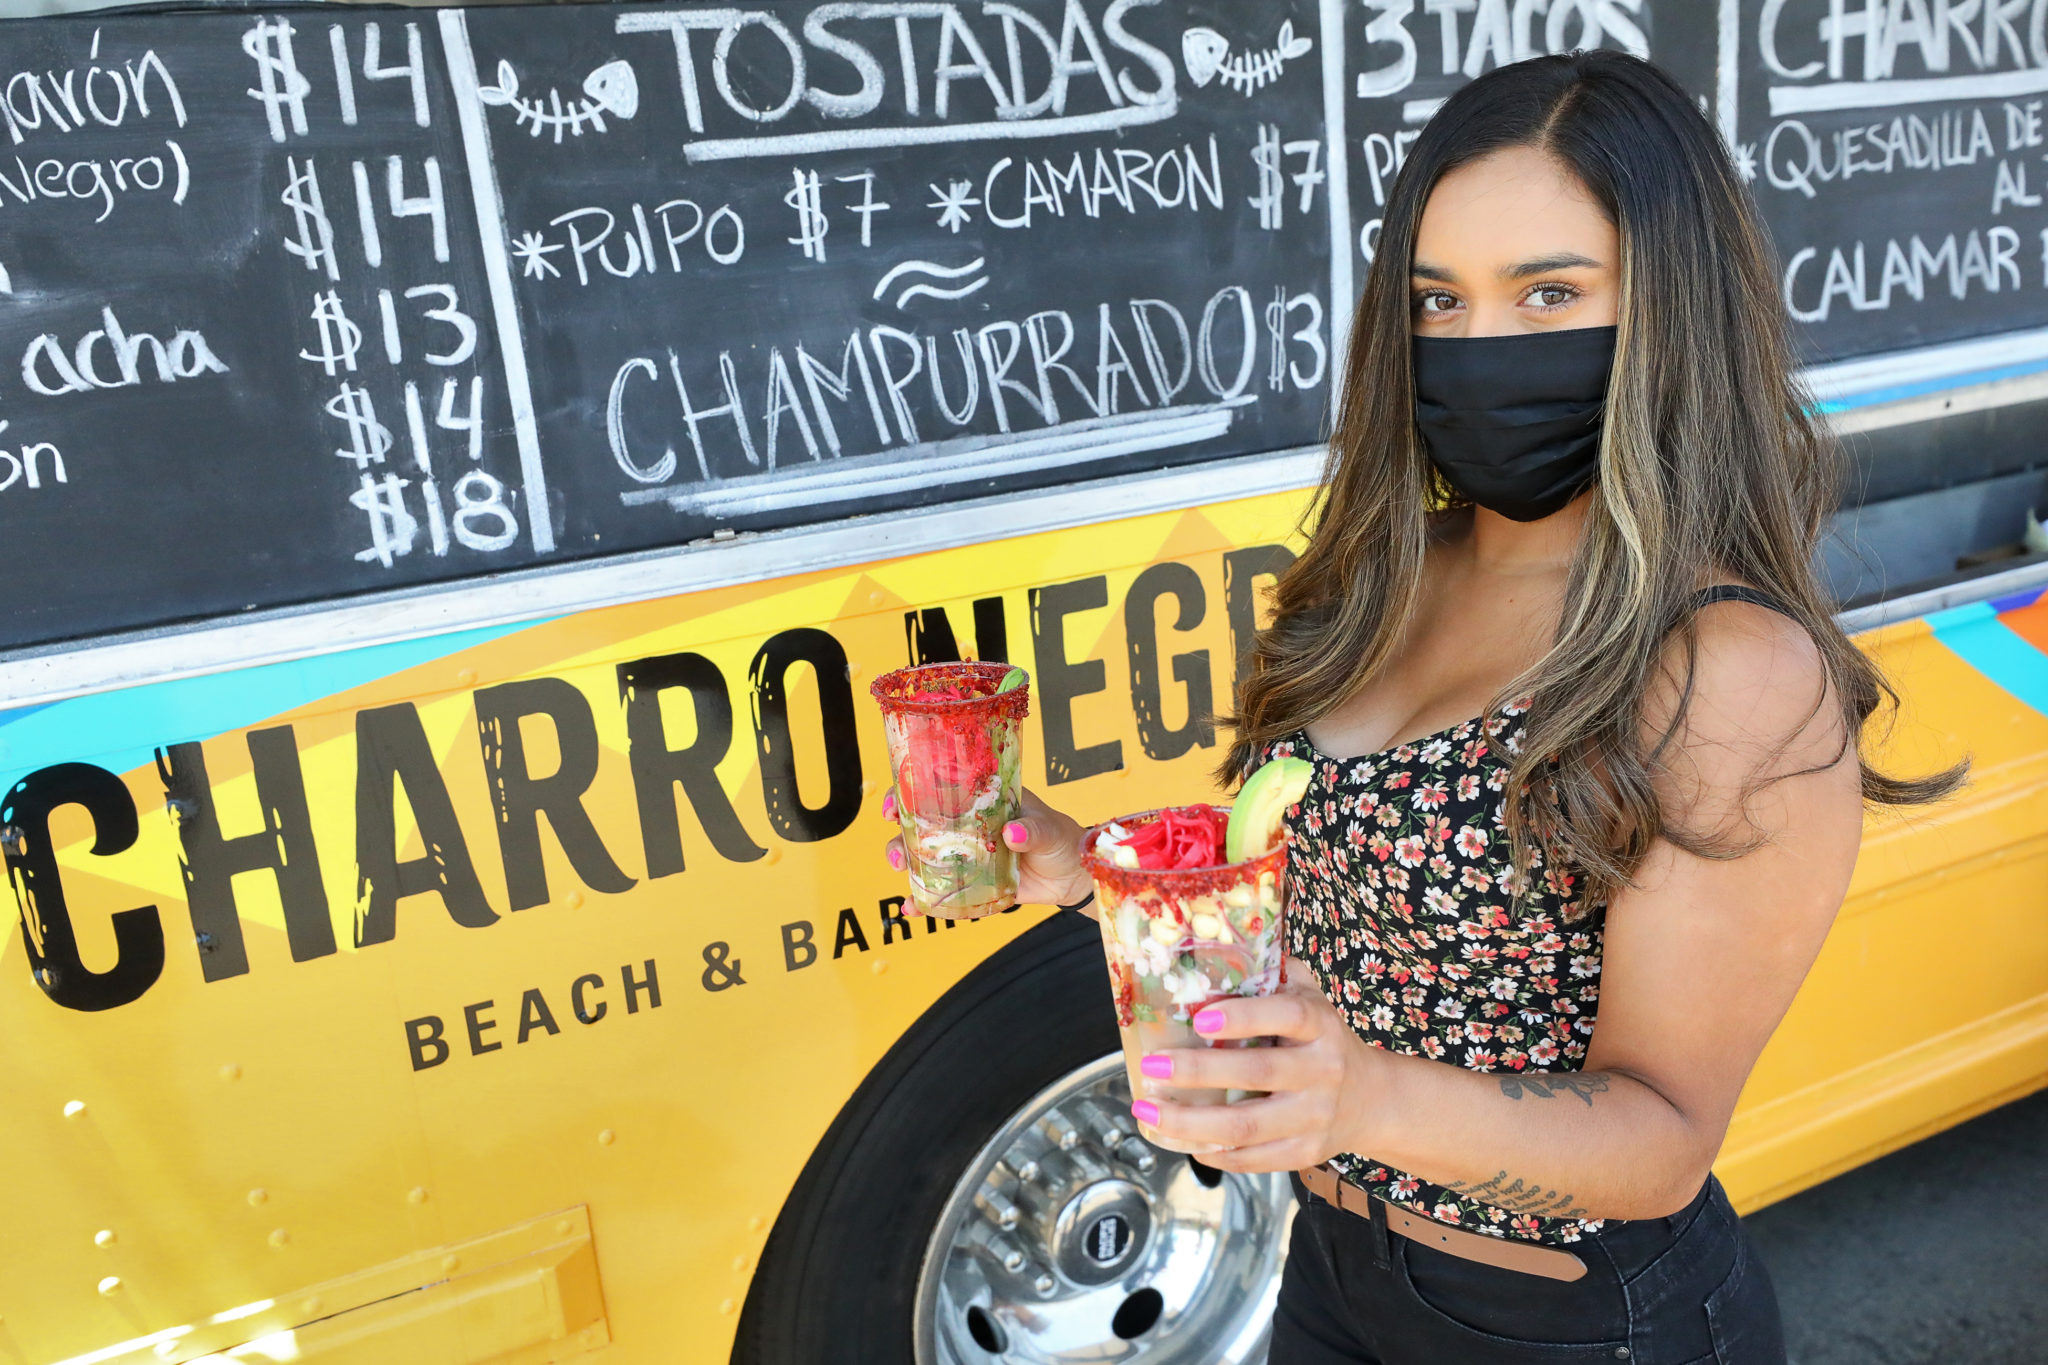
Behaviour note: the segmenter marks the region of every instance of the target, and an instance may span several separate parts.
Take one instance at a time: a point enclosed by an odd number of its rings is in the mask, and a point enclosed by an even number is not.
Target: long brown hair
[[[1892,693],[1870,660],[1844,637],[1813,566],[1815,545],[1841,488],[1840,454],[1795,378],[1771,244],[1716,132],[1679,85],[1647,61],[1599,50],[1527,60],[1488,73],[1455,93],[1425,127],[1393,185],[1358,311],[1324,479],[1304,518],[1309,546],[1273,588],[1274,623],[1256,639],[1238,696],[1233,743],[1217,774],[1225,784],[1239,779],[1261,746],[1321,717],[1387,664],[1416,605],[1433,518],[1457,502],[1428,459],[1413,417],[1410,275],[1418,223],[1430,192],[1445,173],[1507,147],[1538,147],[1573,172],[1617,227],[1622,255],[1617,352],[1602,429],[1599,482],[1569,573],[1563,613],[1549,654],[1494,699],[1531,698],[1522,745],[1510,766],[1506,817],[1516,867],[1562,859],[1584,874],[1580,906],[1595,907],[1628,882],[1658,836],[1703,856],[1732,857],[1754,845],[1670,822],[1651,783],[1659,758],[1684,724],[1684,699],[1660,739],[1646,746],[1640,730],[1645,695],[1657,682],[1668,639],[1679,631],[1689,660],[1696,641],[1690,607],[1708,565],[1774,593],[1813,638],[1860,759],[1865,722]],[[1963,768],[1921,779],[1894,778],[1862,764],[1864,799],[1889,806],[1934,800],[1961,782]]]

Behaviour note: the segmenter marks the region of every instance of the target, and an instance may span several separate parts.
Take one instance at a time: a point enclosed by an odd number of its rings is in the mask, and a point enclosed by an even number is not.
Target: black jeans
[[[1584,1278],[1566,1282],[1475,1263],[1387,1231],[1384,1223],[1338,1209],[1309,1194],[1296,1177],[1298,1208],[1275,1314],[1269,1365],[1563,1365],[1574,1362],[1639,1365],[1785,1365],[1778,1305],[1769,1278],[1717,1180],[1710,1178],[1690,1207],[1669,1217],[1617,1223],[1569,1248],[1589,1265]]]

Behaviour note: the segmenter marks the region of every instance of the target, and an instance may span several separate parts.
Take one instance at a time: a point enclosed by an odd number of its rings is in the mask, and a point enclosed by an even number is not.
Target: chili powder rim
[[[1129,833],[1170,813],[1181,815],[1220,814],[1227,819],[1230,807],[1207,803],[1196,803],[1148,810],[1106,820],[1085,830],[1082,845],[1082,863],[1098,886],[1112,891],[1120,901],[1148,889],[1180,900],[1219,893],[1239,884],[1256,884],[1261,874],[1271,871],[1277,880],[1284,876],[1288,846],[1284,837],[1275,847],[1258,856],[1235,863],[1200,868],[1155,870],[1123,867],[1096,852],[1097,839],[1108,825],[1117,824]]]
[[[1014,665],[995,661],[960,660],[909,666],[880,675],[871,682],[869,692],[885,713],[910,714],[936,717],[1022,720],[1029,712],[1030,677],[1027,671],[1024,683],[1008,692],[993,691]],[[933,686],[956,685],[989,689],[979,695],[955,700],[914,700],[905,694]]]

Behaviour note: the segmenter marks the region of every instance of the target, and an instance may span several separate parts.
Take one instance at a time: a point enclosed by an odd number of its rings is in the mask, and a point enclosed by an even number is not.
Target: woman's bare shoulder
[[[1647,741],[1659,751],[1656,769],[1667,800],[1712,825],[1736,813],[1759,784],[1793,776],[1838,774],[1831,787],[1854,775],[1856,753],[1820,645],[1800,622],[1777,610],[1742,600],[1721,600],[1697,609],[1690,651],[1680,631],[1667,643],[1657,683],[1646,696],[1643,718]]]

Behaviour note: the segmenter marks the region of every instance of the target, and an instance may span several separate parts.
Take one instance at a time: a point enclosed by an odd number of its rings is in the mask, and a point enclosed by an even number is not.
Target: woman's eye
[[[1456,301],[1454,297],[1440,291],[1431,291],[1417,296],[1415,305],[1418,312],[1426,314],[1447,312],[1456,307]]]
[[[1540,307],[1551,308],[1559,307],[1569,302],[1576,296],[1578,291],[1568,286],[1559,284],[1541,285],[1531,291],[1529,298]]]

